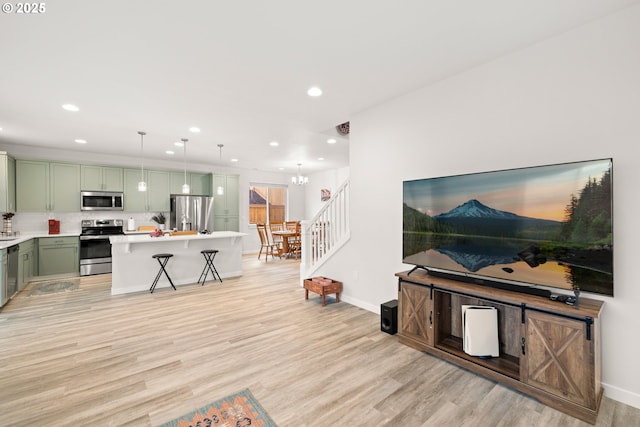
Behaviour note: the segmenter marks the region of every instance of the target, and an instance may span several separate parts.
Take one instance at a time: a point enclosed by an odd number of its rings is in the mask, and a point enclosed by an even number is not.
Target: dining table
[[[295,239],[300,237],[300,233],[294,230],[275,230],[270,233],[274,236],[278,236],[282,237],[283,253],[286,255],[292,255],[292,250],[290,244],[290,239]]]

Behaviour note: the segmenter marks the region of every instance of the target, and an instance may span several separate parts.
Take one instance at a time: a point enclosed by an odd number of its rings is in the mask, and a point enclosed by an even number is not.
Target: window
[[[286,210],[287,190],[287,186],[266,185],[257,184],[250,185],[249,194],[249,214],[250,224],[265,223],[263,224],[282,222],[286,221]]]

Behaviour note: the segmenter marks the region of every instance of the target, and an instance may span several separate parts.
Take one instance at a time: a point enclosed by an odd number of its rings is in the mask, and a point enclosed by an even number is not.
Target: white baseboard
[[[634,393],[627,390],[604,383],[602,385],[604,388],[604,394],[606,397],[636,408],[640,409],[640,394]]]

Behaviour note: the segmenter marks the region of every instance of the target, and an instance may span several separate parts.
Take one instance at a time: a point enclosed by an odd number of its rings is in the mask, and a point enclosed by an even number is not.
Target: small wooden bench
[[[342,282],[331,280],[333,279],[321,278],[304,279],[305,299],[308,300],[309,290],[320,295],[322,299],[322,306],[326,306],[325,297],[326,295],[336,293],[336,302],[339,303],[340,301],[340,294],[342,291]]]

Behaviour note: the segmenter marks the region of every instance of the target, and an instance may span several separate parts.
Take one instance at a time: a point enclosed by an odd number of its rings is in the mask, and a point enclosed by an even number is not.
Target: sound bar
[[[521,293],[530,295],[543,297],[548,299],[551,295],[551,291],[526,285],[521,285],[497,281],[465,275],[461,275],[422,267],[427,271],[429,275],[467,283],[490,287],[503,290]]]

